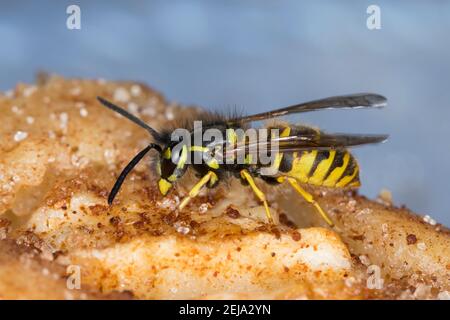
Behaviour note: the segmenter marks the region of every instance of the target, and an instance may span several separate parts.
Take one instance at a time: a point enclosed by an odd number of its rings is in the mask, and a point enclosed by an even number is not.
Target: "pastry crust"
[[[353,193],[314,189],[318,201],[336,223],[336,228],[330,229],[323,225],[312,208],[294,194],[279,187],[265,187],[280,224],[269,228],[264,220],[264,212],[251,193],[244,192],[240,183],[232,179],[218,188],[204,192],[181,213],[174,210],[193,180],[188,174],[167,197],[160,196],[156,187],[156,178],[147,161],[143,161],[128,178],[111,209],[107,204],[106,198],[116,176],[133,155],[151,141],[146,132],[99,105],[95,96],[103,96],[127,108],[157,129],[167,127],[170,123],[201,112],[198,108],[184,107],[166,102],[160,94],[139,83],[70,79],[52,76],[33,86],[20,84],[12,91],[0,96],[1,121],[0,134],[0,240],[0,298],[106,298],[177,299],[188,298],[297,299],[446,298],[450,289],[450,232],[441,225],[431,225],[409,211],[369,200]],[[81,269],[81,291],[66,289],[66,267],[76,265]],[[26,263],[34,265],[35,280],[40,289],[26,285],[23,274],[10,272],[16,268],[25,268]],[[40,276],[42,258],[47,268],[58,270],[58,280]],[[19,258],[24,249],[33,251],[27,262]]]

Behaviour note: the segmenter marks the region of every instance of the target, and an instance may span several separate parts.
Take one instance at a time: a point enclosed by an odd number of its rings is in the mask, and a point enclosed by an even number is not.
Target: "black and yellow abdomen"
[[[317,150],[293,152],[288,152],[284,153],[279,166],[279,170],[281,181],[283,176],[294,178],[302,183],[335,188],[348,187],[360,187],[359,172],[359,168],[356,160],[346,149],[337,149],[335,150]]]

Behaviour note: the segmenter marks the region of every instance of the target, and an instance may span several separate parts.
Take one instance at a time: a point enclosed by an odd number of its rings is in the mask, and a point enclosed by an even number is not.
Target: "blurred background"
[[[377,92],[389,98],[389,107],[383,110],[328,111],[292,117],[292,121],[313,124],[332,132],[390,133],[391,137],[385,144],[354,149],[361,165],[362,193],[373,198],[385,187],[392,192],[395,205],[403,204],[423,215],[427,214],[443,224],[450,225],[450,215],[448,202],[450,173],[450,125],[450,1],[280,1],[193,1],[46,1],[2,1],[0,13],[0,90],[11,89],[18,81],[33,83],[36,70],[43,70],[68,76],[142,81],[159,90],[170,100],[185,104],[193,104],[216,110],[236,106],[248,113],[259,112],[317,98],[359,92]],[[70,30],[66,28],[67,7],[74,4],[81,7],[81,30]],[[381,30],[368,30],[366,23],[368,6],[373,4],[381,9]]]

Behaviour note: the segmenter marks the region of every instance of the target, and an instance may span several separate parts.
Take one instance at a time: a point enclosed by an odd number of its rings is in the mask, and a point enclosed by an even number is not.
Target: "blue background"
[[[237,105],[250,113],[332,95],[370,91],[380,93],[389,98],[389,107],[383,110],[331,111],[296,116],[292,120],[315,124],[330,131],[389,133],[392,138],[381,146],[369,146],[355,150],[362,168],[362,193],[374,198],[382,187],[391,190],[396,204],[404,204],[422,214],[428,214],[440,222],[450,226],[448,204],[450,169],[450,146],[448,140],[450,133],[450,2],[446,1],[232,1],[186,1],[2,1],[0,8],[0,89],[5,90],[13,87],[18,81],[33,82],[35,71],[44,70],[70,76],[143,81],[163,92],[168,99],[187,104],[196,104],[213,110]],[[74,3],[81,7],[81,30],[67,30],[66,25],[66,7]],[[381,7],[381,30],[367,30],[367,6],[375,4]]]

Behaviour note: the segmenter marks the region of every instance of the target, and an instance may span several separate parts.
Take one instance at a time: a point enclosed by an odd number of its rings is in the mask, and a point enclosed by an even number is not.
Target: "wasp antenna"
[[[160,146],[152,143],[138,153],[127,165],[123,170],[117,179],[108,197],[108,204],[111,206],[115,197],[119,191],[124,181],[127,176],[132,170],[140,161],[151,149],[156,149],[159,153],[163,152]]]
[[[152,135],[155,140],[160,140],[161,136],[157,131],[148,125],[143,121],[135,116],[124,109],[103,98],[98,96],[97,98],[99,102],[105,106],[106,107],[118,113],[134,123],[138,125],[146,130]]]

